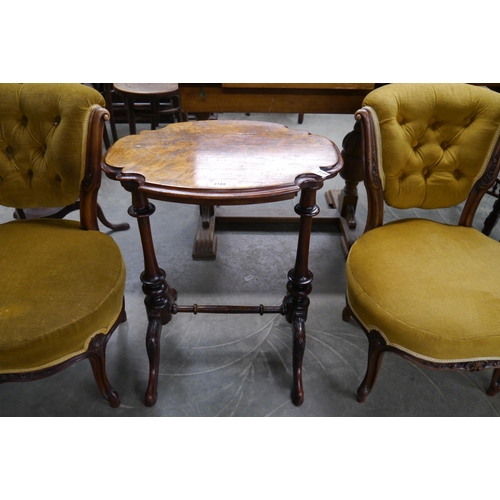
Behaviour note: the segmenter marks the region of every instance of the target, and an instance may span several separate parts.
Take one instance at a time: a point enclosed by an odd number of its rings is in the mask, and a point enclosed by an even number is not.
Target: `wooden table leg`
[[[162,326],[168,323],[172,317],[171,306],[176,301],[176,293],[174,289],[170,289],[165,277],[165,272],[158,265],[154,248],[149,217],[155,210],[155,206],[149,202],[146,196],[137,190],[132,192],[132,205],[129,209],[129,215],[137,218],[143,251],[145,268],[140,277],[145,295],[145,303],[148,319],[148,325],[146,337],[146,346],[150,367],[149,379],[145,397],[145,406],[153,406],[157,399],[158,374],[160,355],[160,337]]]
[[[215,233],[215,211],[213,206],[203,205],[200,208],[200,218],[199,218],[197,231],[194,242],[192,256],[196,260],[212,260],[216,259],[217,240]]]
[[[358,198],[357,185],[364,181],[364,169],[362,151],[361,126],[359,122],[355,122],[354,129],[344,139],[342,145],[342,155],[344,162],[344,166],[339,175],[345,180],[345,186],[340,192],[338,199],[337,206],[340,213],[341,243],[345,256],[352,245],[363,232],[364,226],[356,220],[355,215]]]
[[[286,319],[292,325],[293,341],[293,377],[292,402],[299,407],[304,401],[304,394],[302,378],[302,363],[305,350],[306,336],[305,324],[310,301],[308,297],[312,289],[313,274],[308,268],[310,240],[312,225],[312,218],[319,213],[319,208],[316,204],[316,190],[322,186],[312,186],[302,188],[300,202],[295,207],[295,211],[300,217],[300,226],[295,265],[288,273],[287,294],[284,300],[286,307]]]

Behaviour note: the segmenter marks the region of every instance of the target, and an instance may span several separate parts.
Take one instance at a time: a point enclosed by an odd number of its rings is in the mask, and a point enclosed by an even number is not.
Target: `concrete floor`
[[[305,403],[298,408],[290,402],[291,372],[291,328],[283,317],[270,315],[204,315],[178,314],[163,330],[158,402],[150,409],[143,402],[148,375],[148,363],[145,347],[146,317],[139,275],[143,269],[142,254],[136,221],[126,214],[131,199],[120,185],[104,177],[99,200],[108,219],[114,222],[130,221],[131,229],[123,232],[109,232],[121,248],[127,267],[126,307],[129,320],[118,328],[108,344],[107,355],[108,376],[121,398],[121,406],[113,410],[98,392],[88,361],[81,362],[47,379],[28,383],[0,384],[0,416],[120,416],[131,417],[176,416],[318,417],[383,416],[499,416],[500,397],[492,398],[485,394],[492,371],[471,374],[430,371],[416,366],[395,355],[386,354],[375,389],[363,405],[355,400],[356,389],[364,375],[368,344],[364,334],[354,322],[344,323],[341,318],[344,301],[344,260],[337,231],[314,230],[311,244],[310,267],[315,276],[307,325],[307,342],[304,364]],[[198,206],[156,202],[157,211],[151,218],[159,264],[166,270],[168,283],[178,291],[178,304],[213,304],[278,305],[285,294],[286,274],[293,265],[297,239],[296,232],[282,226],[245,228],[219,227],[217,261],[192,261],[191,252],[198,219]],[[297,115],[250,115],[220,114],[218,119],[244,119],[272,121],[329,137],[340,147],[344,136],[353,128],[353,117],[345,115],[306,115],[302,125],[297,124]],[[475,218],[479,230],[494,200],[486,195]],[[438,211],[430,215],[440,220],[455,220],[457,211]],[[0,208],[0,223],[12,219],[12,208]],[[361,221],[367,212],[361,186],[361,201],[357,212]],[[326,189],[344,187],[340,177],[327,183]],[[490,237],[500,240],[500,231],[497,226]],[[128,132],[128,126],[119,125],[120,136]],[[389,211],[388,219],[399,216],[398,211]],[[317,198],[324,204],[324,195],[321,191]],[[294,201],[289,203],[292,214]]]

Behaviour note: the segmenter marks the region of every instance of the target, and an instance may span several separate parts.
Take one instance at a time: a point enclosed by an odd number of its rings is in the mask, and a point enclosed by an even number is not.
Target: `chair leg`
[[[97,215],[100,222],[107,227],[115,231],[119,231],[126,230],[130,229],[130,225],[127,222],[114,224],[108,221],[103,212],[101,206],[97,203]],[[73,211],[80,209],[79,200],[73,204],[66,207],[55,213],[44,218],[53,218],[60,219],[64,218],[67,214]],[[18,209],[16,208],[13,215],[14,219],[26,219],[26,215],[22,209]]]
[[[498,368],[493,371],[493,375],[491,381],[490,386],[487,391],[487,394],[491,396],[495,396],[499,391],[500,393],[500,368]]]
[[[105,353],[106,345],[109,339],[110,335],[97,334],[92,340],[89,349],[90,353],[89,358],[90,362],[96,382],[102,394],[112,407],[115,408],[120,405],[120,401],[118,393],[111,385],[107,377],[105,363]]]
[[[106,103],[106,106],[109,112],[110,116],[110,120],[109,120],[113,141],[115,143],[118,139],[116,124],[114,118],[113,102],[112,95],[112,90],[113,86],[112,83],[104,83],[104,95]]]
[[[371,391],[376,381],[380,368],[383,356],[385,352],[385,343],[378,333],[375,331],[371,331],[367,334],[369,342],[368,361],[366,374],[362,382],[357,391],[357,402],[364,402]]]
[[[129,131],[131,135],[135,135],[137,133],[136,129],[135,110],[135,106],[134,102],[131,98],[127,97],[124,97],[123,99],[126,107],[128,120],[129,124]]]
[[[108,221],[105,216],[101,207],[98,203],[97,206],[97,213],[99,221],[104,225],[110,229],[111,229],[115,231],[127,230],[131,227],[130,226],[127,222],[122,223],[114,224]]]
[[[159,113],[158,115],[159,107],[159,101],[156,97],[152,97],[151,100],[151,130],[156,130],[156,129],[159,125]]]
[[[178,96],[175,96],[172,102],[173,102],[173,105],[178,108],[178,111],[176,115],[178,122],[188,121],[187,120],[187,116],[185,121],[184,118],[181,107],[180,102],[180,100]]]
[[[482,233],[488,236],[491,232],[494,227],[497,223],[500,217],[500,197],[496,199],[492,210],[485,220],[483,228]]]
[[[351,312],[350,308],[346,305],[343,310],[342,313],[342,320],[345,322],[349,322],[351,318]]]

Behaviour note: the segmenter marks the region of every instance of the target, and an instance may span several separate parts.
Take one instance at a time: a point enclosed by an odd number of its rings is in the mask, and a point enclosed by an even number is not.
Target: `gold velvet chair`
[[[430,368],[472,371],[494,368],[493,375],[487,394],[494,396],[500,389],[500,244],[471,227],[476,209],[483,195],[493,184],[500,169],[500,95],[484,88],[465,84],[391,84],[371,92],[356,115],[362,130],[364,172],[368,201],[368,215],[365,233],[351,246],[346,263],[347,292],[343,320],[348,321],[352,316],[361,326],[370,340],[366,376],[358,389],[358,401],[364,401],[374,385],[385,351],[394,352],[413,362]],[[399,209],[439,209],[460,205],[461,214],[457,225],[450,225],[414,216],[383,225],[384,202]]]
[[[126,317],[124,307],[125,268],[121,252],[112,238],[98,230],[97,215],[97,195],[101,180],[100,164],[104,126],[108,115],[102,96],[95,90],[80,84],[0,84],[0,204],[9,207],[37,208],[70,205],[80,198],[80,221],[56,219],[35,219],[13,220],[0,225],[0,382],[37,380],[53,374],[82,359],[89,358],[99,390],[114,408],[120,404],[119,397],[108,381],[105,366],[105,348],[111,334]]]

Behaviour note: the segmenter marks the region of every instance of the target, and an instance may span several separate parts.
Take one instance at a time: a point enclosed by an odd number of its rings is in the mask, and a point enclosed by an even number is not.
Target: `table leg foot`
[[[299,317],[295,317],[292,322],[293,340],[293,378],[292,401],[294,405],[298,406],[302,405],[304,398],[304,392],[302,380],[302,365],[305,348],[305,341],[306,337],[305,328],[305,320]]]
[[[159,318],[151,318],[148,325],[146,340],[146,347],[149,360],[150,369],[149,374],[149,379],[145,397],[145,405],[149,407],[153,406],[156,402],[157,398],[158,376],[160,355],[160,335],[162,327],[162,324]]]

